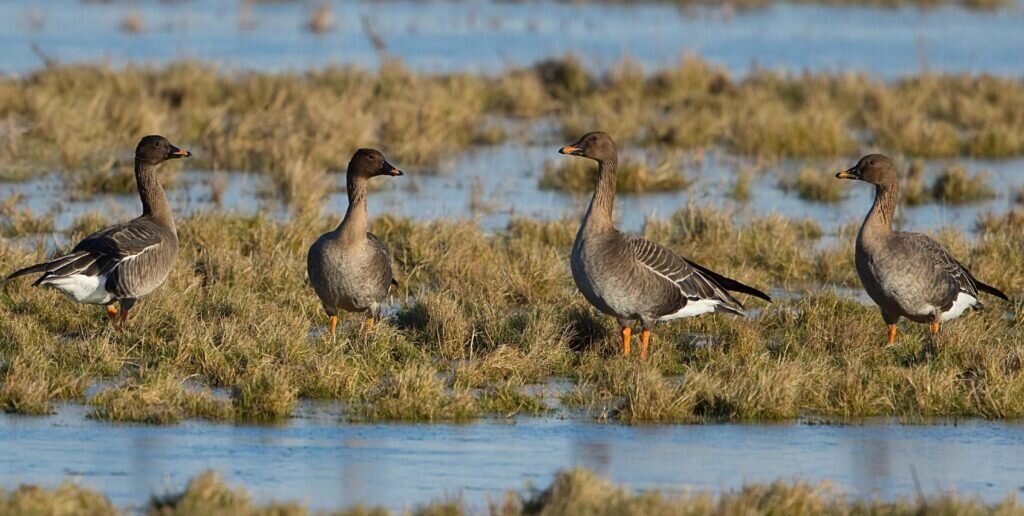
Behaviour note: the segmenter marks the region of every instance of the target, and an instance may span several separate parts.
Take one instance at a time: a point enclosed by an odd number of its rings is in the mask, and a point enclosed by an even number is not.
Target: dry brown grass
[[[494,516],[543,515],[547,516],[688,515],[736,516],[758,514],[887,515],[946,514],[969,515],[1021,515],[1024,510],[1011,494],[1001,503],[991,504],[949,493],[938,496],[887,501],[852,498],[827,483],[814,484],[778,481],[770,484],[752,484],[715,493],[702,491],[670,494],[655,490],[636,493],[616,485],[586,469],[574,469],[558,472],[548,487],[523,490],[513,487],[491,504],[486,512],[475,510],[463,501],[439,493],[435,501],[420,505],[407,514],[459,516],[473,514],[489,514]],[[300,503],[275,501],[265,504],[254,503],[245,488],[228,486],[217,473],[209,471],[192,478],[181,492],[152,497],[146,512],[152,516],[164,516],[200,514],[305,516],[312,513]],[[55,490],[25,485],[9,492],[0,490],[0,512],[16,515],[43,514],[87,514],[103,516],[120,514],[103,494],[65,482]],[[332,508],[330,514],[341,516],[384,516],[393,512],[383,508],[357,506]]]
[[[47,413],[58,400],[85,400],[87,387],[101,381],[110,385],[89,401],[97,418],[167,423],[193,417],[261,422],[287,419],[300,398],[337,399],[349,406],[348,417],[360,419],[464,420],[480,416],[547,412],[537,385],[559,377],[575,383],[565,401],[588,408],[594,416],[633,421],[788,419],[806,413],[845,417],[891,416],[1024,417],[1023,342],[1017,324],[1024,309],[1019,299],[1024,289],[1024,225],[1019,214],[982,219],[976,242],[950,231],[938,235],[979,277],[1015,297],[1012,305],[988,299],[989,309],[947,324],[939,341],[932,346],[921,327],[904,323],[896,347],[882,347],[884,328],[876,309],[821,290],[824,283],[859,287],[852,261],[856,220],[843,229],[835,246],[819,246],[822,231],[814,222],[771,216],[742,223],[730,213],[690,205],[667,219],[648,221],[644,234],[717,271],[763,289],[779,288],[793,292],[796,298],[767,305],[748,299],[754,318],[707,317],[659,325],[648,363],[618,357],[615,324],[589,307],[573,286],[566,262],[578,222],[515,219],[507,229],[490,235],[468,221],[417,222],[386,217],[375,220],[372,229],[391,246],[401,287],[395,294],[399,313],[365,334],[354,317],[343,325],[337,343],[322,334],[326,319],[303,275],[305,248],[334,221],[313,219],[277,223],[258,216],[199,215],[178,221],[181,254],[165,288],[141,302],[123,334],[109,330],[99,309],[61,300],[55,292],[31,288],[25,280],[7,284],[0,300],[0,405],[20,413]],[[43,257],[41,249],[0,246],[0,270],[7,272]],[[102,223],[87,216],[76,233]],[[216,387],[231,391],[231,400],[211,395]]]
[[[332,6],[330,2],[322,2],[314,10],[306,24],[307,30],[316,34],[322,34],[334,30],[334,18]]]
[[[621,193],[637,193],[679,191],[688,188],[692,183],[683,172],[679,159],[663,158],[653,165],[647,160],[625,159],[620,163],[617,176],[617,191]],[[579,193],[584,192],[588,193],[594,190],[597,177],[597,165],[590,160],[578,158],[564,157],[556,160],[545,161],[543,172],[539,180],[540,189]]]
[[[595,128],[642,143],[658,142],[686,148],[721,146],[737,154],[767,157],[832,157],[853,153],[861,146],[872,144],[889,152],[921,157],[970,156],[1004,156],[1021,154],[1024,131],[1024,88],[1021,81],[984,76],[923,75],[888,83],[853,74],[815,74],[785,75],[769,71],[756,71],[740,80],[732,80],[726,71],[697,58],[687,57],[678,65],[645,77],[637,72],[618,72],[583,83],[582,90],[562,103],[562,132],[571,138]],[[625,63],[620,69],[633,70]]]
[[[780,180],[779,186],[784,191],[797,193],[800,199],[828,203],[834,203],[843,199],[846,191],[841,183],[835,180],[834,172],[829,169],[822,170],[817,168],[803,167],[795,177],[785,176]]]
[[[211,420],[230,420],[233,416],[230,405],[214,398],[206,389],[189,389],[185,384],[185,379],[178,378],[173,375],[156,372],[138,375],[143,379],[131,379],[119,386],[102,390],[88,401],[94,407],[90,416],[99,419],[115,421],[126,421],[159,424],[177,423],[185,419],[200,418]]]
[[[128,33],[135,34],[142,33],[145,29],[145,23],[140,12],[136,11],[131,11],[122,18],[120,25],[121,30]]]
[[[933,188],[933,197],[945,203],[957,204],[982,201],[996,198],[996,191],[987,184],[987,173],[970,174],[962,166],[949,166],[936,179]]]
[[[868,6],[882,8],[891,8],[914,7],[924,10],[937,8],[951,5],[974,10],[988,10],[1005,9],[1015,4],[1010,0],[732,0],[728,1],[718,0],[591,0],[596,2],[630,4],[638,4],[651,1],[675,4],[685,8],[700,7],[720,8],[729,12],[733,9],[745,10],[765,8],[781,1],[796,4],[819,4],[833,6]]]
[[[528,68],[513,68],[494,76],[468,74],[428,75],[413,73],[396,60],[386,60],[376,72],[343,66],[302,73],[263,73],[219,70],[196,62],[178,62],[162,68],[113,68],[101,65],[51,66],[21,77],[0,77],[0,144],[10,152],[0,174],[19,179],[55,169],[65,170],[86,192],[123,190],[131,175],[114,173],[112,162],[129,156],[132,142],[124,136],[160,132],[196,153],[188,166],[212,170],[237,170],[270,173],[283,193],[303,189],[310,176],[296,173],[296,162],[309,171],[342,170],[356,147],[381,147],[394,162],[407,167],[434,166],[445,157],[481,142],[491,143],[512,137],[534,140],[535,133],[506,133],[507,118],[551,118],[565,139],[599,128],[613,135],[622,145],[669,146],[676,150],[718,147],[735,154],[762,158],[847,156],[867,146],[913,157],[1000,157],[1024,154],[1024,81],[979,75],[924,75],[886,82],[855,74],[786,74],[756,70],[741,79],[732,79],[724,69],[695,57],[649,74],[627,59],[601,75],[588,72],[572,57],[545,61]]]
[[[29,207],[22,208],[18,206],[23,197],[18,194],[13,194],[4,199],[0,199],[0,236],[10,237],[34,235],[54,232],[53,215],[36,215]]]

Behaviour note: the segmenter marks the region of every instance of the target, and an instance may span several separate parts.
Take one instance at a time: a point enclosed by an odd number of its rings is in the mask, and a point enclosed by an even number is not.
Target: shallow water
[[[371,217],[389,214],[421,220],[444,218],[473,218],[486,230],[503,229],[513,215],[542,219],[581,218],[591,195],[539,190],[538,182],[546,160],[578,159],[555,154],[555,146],[510,144],[475,148],[433,171],[410,171],[400,178],[378,178],[373,181],[381,188],[370,193],[368,210]],[[786,162],[753,176],[748,202],[737,202],[728,196],[736,177],[737,159],[708,153],[701,160],[687,159],[682,172],[695,182],[685,191],[636,195],[619,194],[615,208],[622,229],[639,232],[648,217],[664,218],[690,203],[728,210],[740,221],[772,214],[793,218],[814,218],[830,236],[842,225],[860,223],[870,206],[873,192],[869,185],[848,181],[842,182],[848,197],[837,203],[809,202],[779,188],[780,177],[796,174],[803,162]],[[203,211],[219,211],[249,214],[260,212],[275,218],[288,217],[288,208],[260,193],[268,191],[265,175],[238,173],[216,174],[186,170],[176,175],[168,194],[177,217]],[[1013,208],[1017,190],[1024,186],[1024,158],[997,161],[955,160],[972,173],[986,172],[988,184],[998,193],[994,200],[962,205],[930,204],[900,209],[897,224],[913,231],[929,231],[947,226],[970,234],[982,213],[1002,214]],[[0,183],[0,200],[12,194],[22,195],[21,205],[38,214],[54,213],[57,230],[70,226],[77,217],[89,212],[103,211],[111,221],[134,217],[140,209],[137,194],[100,195],[81,201],[70,200],[57,175],[28,181]],[[331,174],[334,187],[324,207],[324,216],[342,217],[347,206],[343,174]],[[834,172],[850,164],[832,160],[816,167],[830,181]],[[928,184],[949,161],[927,161],[925,179]],[[211,182],[224,181],[223,199],[219,205],[211,201]]]
[[[993,502],[1024,489],[1024,425],[974,421],[940,425],[906,426],[883,422],[845,426],[797,424],[761,425],[629,426],[596,424],[572,418],[537,418],[485,421],[463,425],[353,424],[338,421],[336,413],[322,405],[305,404],[301,416],[279,427],[239,426],[193,422],[167,427],[109,424],[86,419],[81,405],[64,405],[55,416],[35,417],[0,414],[0,485],[12,487],[21,482],[52,486],[69,477],[107,494],[118,507],[140,506],[152,494],[181,488],[189,478],[209,468],[221,471],[229,483],[246,486],[258,500],[300,500],[322,510],[360,502],[399,509],[446,495],[461,495],[477,508],[509,489],[546,485],[559,469],[581,465],[637,490],[724,490],[750,483],[777,480],[828,481],[855,497],[910,497],[916,495],[915,479],[924,495],[953,490]]]
[[[672,65],[685,53],[696,53],[740,75],[757,66],[793,71],[854,69],[889,78],[920,71],[983,72],[1014,76],[1024,75],[1024,33],[1020,29],[1024,16],[1019,2],[1010,8],[988,13],[951,7],[923,11],[915,8],[889,9],[780,4],[757,10],[681,9],[667,3],[628,5],[579,4],[572,2],[506,2],[334,1],[334,32],[313,34],[304,28],[318,2],[248,2],[222,0],[111,2],[57,0],[42,6],[34,2],[0,1],[0,48],[4,48],[0,73],[23,72],[43,66],[32,45],[57,62],[109,61],[156,64],[179,58],[197,58],[240,68],[271,70],[300,69],[342,62],[374,67],[380,60],[364,29],[364,17],[385,44],[387,53],[422,71],[471,70],[493,72],[511,64],[527,65],[543,58],[575,53],[591,66],[606,67],[628,55],[649,67]],[[142,22],[143,31],[132,35],[120,29],[123,18],[134,11]]]

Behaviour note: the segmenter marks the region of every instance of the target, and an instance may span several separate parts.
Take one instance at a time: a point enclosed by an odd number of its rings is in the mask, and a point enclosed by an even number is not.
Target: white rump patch
[[[680,311],[660,317],[657,321],[665,321],[688,317],[692,317],[708,313],[714,312],[716,307],[721,304],[721,301],[715,300],[700,300],[694,301],[690,300]]]
[[[940,314],[939,321],[943,322],[957,318],[967,309],[977,304],[977,299],[969,294],[961,292],[958,295],[950,309]]]
[[[55,288],[74,301],[90,304],[106,304],[112,301],[113,297],[105,288],[106,276],[71,275],[64,277],[57,277],[45,280],[41,284]]]

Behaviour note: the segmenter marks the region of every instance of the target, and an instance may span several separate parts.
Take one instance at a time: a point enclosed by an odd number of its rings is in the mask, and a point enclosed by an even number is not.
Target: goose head
[[[856,165],[846,170],[835,174],[837,178],[844,179],[861,180],[876,185],[886,184],[895,182],[897,178],[896,166],[888,156],[881,154],[870,154],[861,158]]]
[[[374,149],[363,148],[358,150],[351,159],[348,165],[348,173],[363,177],[372,177],[384,175],[393,176],[402,176],[403,172],[389,163],[381,152]]]
[[[606,133],[598,131],[585,134],[574,144],[560,148],[558,153],[584,157],[600,162],[616,159],[617,153],[615,144],[611,137]]]
[[[188,157],[192,155],[189,151],[178,148],[164,137],[159,135],[148,135],[141,139],[135,151],[135,158],[140,161],[155,165],[168,160]]]

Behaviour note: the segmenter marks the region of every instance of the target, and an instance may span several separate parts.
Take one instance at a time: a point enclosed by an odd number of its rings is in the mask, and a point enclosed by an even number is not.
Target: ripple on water
[[[507,144],[471,149],[444,166],[437,173],[421,174],[411,170],[404,181],[395,181],[372,193],[368,208],[371,218],[387,214],[421,220],[444,218],[473,219],[486,230],[504,229],[512,217],[551,219],[580,217],[589,201],[589,194],[568,194],[538,189],[538,177],[545,161],[557,156],[552,145]],[[638,232],[648,217],[667,217],[689,203],[707,205],[732,212],[738,222],[774,214],[792,218],[811,218],[821,225],[825,234],[820,245],[834,244],[838,228],[861,222],[869,207],[873,193],[870,186],[849,181],[846,199],[830,204],[806,201],[779,189],[779,176],[800,168],[800,162],[787,162],[754,177],[749,202],[738,203],[728,196],[735,177],[735,159],[710,153],[685,173],[697,181],[685,191],[636,195],[620,194],[616,201],[616,213],[621,229]],[[997,161],[957,160],[971,172],[988,171],[988,183],[997,191],[997,197],[990,201],[960,205],[930,204],[899,209],[897,224],[906,229],[923,232],[948,226],[970,234],[980,214],[1002,214],[1014,208],[1014,194],[1024,183],[1018,172],[1024,167],[1024,158]],[[177,217],[208,211],[247,214],[260,213],[271,218],[288,218],[288,207],[261,195],[268,178],[258,174],[224,173],[223,190],[219,204],[212,201],[209,171],[188,171],[177,174],[176,187],[167,194]],[[64,230],[83,214],[100,211],[112,221],[134,217],[140,210],[136,194],[103,194],[84,200],[68,200],[57,175],[20,182],[0,183],[0,199],[16,193],[22,196],[21,205],[38,214],[55,213],[55,228]],[[324,215],[341,217],[347,207],[343,173],[330,175],[337,188],[326,200]],[[926,161],[925,179],[930,181],[949,160]],[[479,210],[480,191],[488,198],[487,210]],[[59,234],[50,245],[66,243]],[[20,240],[33,246],[34,237]]]
[[[374,32],[386,34],[386,57],[398,57],[413,69],[432,72],[460,70],[493,72],[512,64],[528,64],[550,57],[573,53],[592,66],[605,68],[627,55],[649,67],[674,65],[684,53],[696,52],[740,75],[753,65],[797,72],[860,69],[892,78],[921,71],[985,72],[1018,77],[1024,72],[1020,25],[1024,15],[1019,8],[990,11],[946,7],[923,10],[911,8],[834,7],[783,2],[761,9],[737,11],[709,8],[681,9],[669,2],[634,3],[508,2],[421,2],[406,0],[387,2],[336,2],[335,30],[314,34],[305,29],[311,9],[303,2],[244,2],[240,0],[196,0],[188,2],[139,2],[131,4],[58,0],[46,11],[29,2],[0,2],[0,18],[16,22],[0,25],[0,41],[6,49],[2,72],[24,72],[44,65],[35,49],[61,63],[104,60],[153,64],[192,56],[240,68],[268,70],[301,69],[345,62],[374,68],[382,58],[363,28],[363,17],[371,20]],[[141,32],[125,32],[119,27],[130,11],[143,23]],[[836,19],[843,19],[843,31],[831,30]]]
[[[511,488],[521,488],[528,480],[543,486],[560,468],[584,466],[637,490],[730,489],[746,483],[799,479],[814,482],[827,479],[855,497],[908,497],[916,495],[915,477],[925,495],[954,490],[994,502],[1019,489],[1019,479],[1024,477],[1024,427],[1020,423],[975,421],[930,425],[900,425],[885,419],[837,425],[810,419],[810,424],[615,425],[574,418],[520,418],[453,425],[349,424],[338,421],[340,408],[336,403],[303,402],[299,416],[278,427],[244,426],[190,422],[168,427],[112,424],[87,419],[81,405],[61,405],[54,417],[0,415],[0,485],[11,486],[24,482],[54,485],[72,475],[84,485],[103,491],[119,506],[141,506],[151,493],[181,488],[188,479],[209,467],[223,472],[228,482],[245,486],[260,500],[302,500],[321,510],[357,503],[380,504],[397,510],[444,495],[461,494],[477,508]]]

